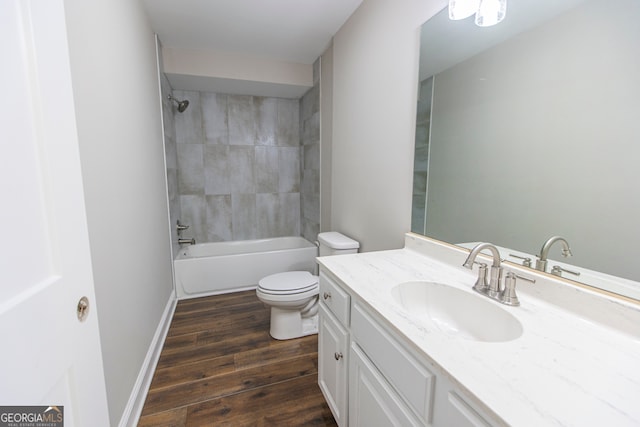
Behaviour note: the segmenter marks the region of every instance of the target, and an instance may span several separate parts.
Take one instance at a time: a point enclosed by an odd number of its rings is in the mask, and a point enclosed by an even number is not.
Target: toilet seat
[[[261,293],[272,295],[293,295],[307,293],[310,291],[317,291],[318,287],[318,277],[313,275],[307,271],[291,271],[271,275],[259,280],[258,287]]]

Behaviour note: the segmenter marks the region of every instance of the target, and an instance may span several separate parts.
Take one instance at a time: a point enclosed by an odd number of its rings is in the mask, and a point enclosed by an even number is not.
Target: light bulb
[[[472,15],[478,11],[480,0],[449,0],[449,4],[448,8],[449,14],[449,18],[452,20],[457,20],[464,19]]]
[[[476,25],[483,27],[486,27],[494,25],[502,21],[506,14],[506,6],[507,0],[481,0],[476,14],[475,21]]]

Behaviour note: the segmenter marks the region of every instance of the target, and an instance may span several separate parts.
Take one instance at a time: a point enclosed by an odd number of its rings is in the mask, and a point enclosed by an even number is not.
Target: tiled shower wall
[[[302,156],[301,187],[301,228],[302,236],[312,242],[316,240],[320,227],[320,58],[314,63],[313,72],[314,86],[300,99],[300,123]]]
[[[191,227],[182,233],[182,238],[195,238],[198,243],[300,235],[311,241],[315,241],[319,228],[320,115],[319,111],[320,59],[314,65],[314,85],[300,100],[175,90],[172,95],[179,100],[186,99],[191,103],[184,113],[179,113],[174,105],[166,97],[172,90],[166,76],[162,76],[163,111],[169,199],[174,258],[178,248],[175,226],[178,219]]]
[[[417,112],[414,163],[413,193],[412,208],[411,231],[421,234],[426,234],[426,225],[425,221],[426,209],[426,198],[428,174],[429,135],[431,115],[431,111],[433,83],[433,76],[420,82]]]
[[[173,91],[176,98],[190,100],[189,108],[183,113],[174,113],[177,143],[178,185],[182,222],[191,226],[184,237],[195,237],[198,242],[230,241],[283,236],[300,235],[300,165],[299,102],[295,100],[187,91]]]
[[[179,249],[176,223],[181,216],[180,201],[178,190],[178,178],[177,151],[176,136],[174,120],[174,108],[171,101],[166,96],[171,93],[171,87],[169,82],[165,76],[161,73],[162,112],[163,118],[165,156],[166,162],[169,209],[170,218],[172,249],[173,259],[177,254]]]

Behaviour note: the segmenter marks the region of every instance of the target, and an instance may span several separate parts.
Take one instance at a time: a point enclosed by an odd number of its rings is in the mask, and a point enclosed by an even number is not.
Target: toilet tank
[[[359,244],[360,243],[338,232],[323,232],[318,234],[319,250],[319,255],[322,256],[349,254],[358,253]]]

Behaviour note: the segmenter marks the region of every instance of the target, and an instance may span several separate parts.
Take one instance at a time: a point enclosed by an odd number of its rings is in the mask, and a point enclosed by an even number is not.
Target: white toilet
[[[270,334],[274,339],[283,340],[295,338],[318,333],[318,300],[319,288],[318,277],[307,271],[291,271],[270,275],[261,279],[256,290],[257,297],[264,303],[271,307],[270,326]],[[319,250],[319,256],[325,256],[357,253],[359,246],[358,242],[338,232],[324,232],[318,234]]]

